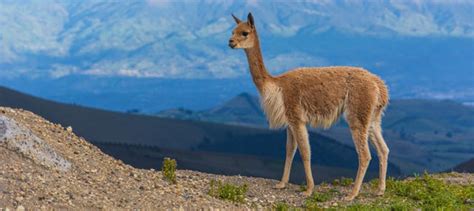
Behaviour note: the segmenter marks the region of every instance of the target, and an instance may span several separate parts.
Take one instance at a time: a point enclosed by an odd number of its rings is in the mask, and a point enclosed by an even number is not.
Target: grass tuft
[[[278,211],[289,211],[290,209],[290,207],[287,203],[283,202],[279,202],[277,203],[273,206],[273,210]]]
[[[299,186],[299,191],[302,192],[306,191],[307,187],[305,183],[304,182],[300,185]]]
[[[340,181],[340,184],[345,187],[352,185],[354,181],[352,178],[348,178],[342,177]]]
[[[354,182],[352,178],[348,178],[342,177],[339,179],[335,179],[332,183],[332,185],[337,186],[342,186],[346,187],[351,185]]]
[[[338,192],[337,190],[333,189],[330,190],[326,192],[314,192],[310,197],[306,199],[305,204],[305,208],[311,210],[318,210],[323,208],[319,207],[319,203],[321,203],[326,202],[332,199]]]
[[[175,159],[173,159],[166,157],[163,161],[162,170],[163,178],[168,181],[174,184],[178,183],[177,182],[176,177],[176,173],[177,163]]]
[[[240,186],[221,182],[222,181],[211,180],[210,183],[210,188],[208,193],[209,195],[220,199],[227,200],[234,202],[243,203],[245,198],[246,193],[248,189],[247,185],[245,184]]]

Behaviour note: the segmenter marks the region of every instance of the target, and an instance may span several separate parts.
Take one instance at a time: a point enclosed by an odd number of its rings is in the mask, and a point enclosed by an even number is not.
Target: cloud
[[[269,24],[269,27],[272,32],[284,37],[290,37],[296,35],[298,32],[302,27],[298,25],[289,25],[287,26],[285,25]]]
[[[201,37],[206,37],[211,36],[216,34],[225,32],[226,31],[233,25],[229,19],[230,18],[225,18],[221,17],[216,21],[206,26],[198,31],[197,34]]]
[[[293,53],[280,54],[269,59],[267,65],[270,71],[274,73],[281,73],[299,67],[312,67],[325,66],[329,64],[329,63],[326,59],[299,52],[291,52]]]
[[[52,66],[52,69],[54,70],[49,71],[49,73],[50,77],[55,78],[59,78],[67,76],[78,72],[79,70],[79,68],[72,66],[56,64]]]
[[[166,7],[173,3],[173,0],[146,0],[147,2],[150,6],[161,7]]]

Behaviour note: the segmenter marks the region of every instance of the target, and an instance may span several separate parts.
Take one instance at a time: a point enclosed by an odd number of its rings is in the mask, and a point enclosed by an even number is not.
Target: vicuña
[[[304,165],[307,188],[303,195],[308,196],[312,194],[314,186],[310,161],[311,155],[307,129],[306,125],[328,128],[343,115],[348,123],[358,156],[359,164],[357,174],[352,192],[347,196],[345,200],[353,200],[358,194],[371,158],[368,141],[369,136],[377,152],[379,159],[379,184],[377,194],[381,195],[384,193],[387,167],[387,162],[389,150],[382,136],[381,125],[381,119],[389,99],[387,88],[383,81],[375,75],[361,68],[340,66],[334,67],[312,67],[298,68],[277,76],[273,76],[268,73],[264,64],[255,23],[252,14],[248,13],[247,23],[240,20],[232,15],[237,24],[229,41],[229,47],[234,48],[241,48],[245,51],[248,61],[252,78],[259,92],[261,103],[271,128],[287,127],[286,157],[283,175],[281,181],[274,188],[284,188],[289,180],[291,166],[296,149],[298,148]]]

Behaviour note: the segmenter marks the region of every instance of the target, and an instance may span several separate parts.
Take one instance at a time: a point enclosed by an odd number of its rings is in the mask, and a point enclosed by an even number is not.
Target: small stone
[[[21,196],[19,196],[14,199],[18,202],[21,202],[24,198]]]
[[[71,126],[68,126],[66,130],[67,130],[67,132],[71,133],[73,130]]]
[[[19,205],[16,210],[19,211],[25,211],[25,208],[21,205]]]

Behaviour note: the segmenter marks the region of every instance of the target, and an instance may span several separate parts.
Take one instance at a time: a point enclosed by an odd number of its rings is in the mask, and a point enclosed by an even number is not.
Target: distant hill
[[[409,100],[392,100],[383,119],[384,135],[391,150],[390,159],[398,165],[406,173],[427,171],[442,171],[474,156],[474,108],[453,101],[443,100],[421,100],[411,99]],[[231,124],[246,125],[262,128],[268,126],[265,117],[259,105],[258,97],[246,93],[242,93],[228,101],[212,109],[197,111],[183,109],[165,110],[156,115],[166,117],[200,120]],[[316,131],[340,142],[352,146],[352,140],[345,121],[341,121],[329,130],[316,129]]]
[[[458,172],[463,172],[474,173],[474,158],[471,159],[460,164],[454,167],[452,170]]]
[[[190,169],[225,174],[238,174],[271,178],[280,178],[283,166],[285,149],[285,132],[272,130],[193,121],[189,121],[113,112],[53,102],[34,97],[1,87],[0,92],[0,105],[17,108],[27,109],[53,122],[68,126],[72,126],[75,133],[86,138],[106,152],[135,166],[143,168],[160,168],[162,157],[169,156],[176,158],[182,167]],[[353,148],[327,137],[314,133],[310,133],[311,141],[315,179],[319,181],[332,179],[342,176],[350,177],[354,176],[357,167],[356,154]],[[292,180],[301,182],[303,178],[303,170],[297,158],[295,163]],[[368,173],[369,177],[377,176],[378,160],[374,159]],[[400,175],[400,170],[394,165],[390,163],[388,172],[392,175]]]
[[[158,112],[156,115],[162,117],[192,120],[200,120],[239,125],[258,126],[266,125],[266,121],[258,99],[256,96],[246,93],[242,93],[237,96],[223,103],[223,104],[207,110],[199,111],[194,111],[182,108],[174,109],[169,109]]]

